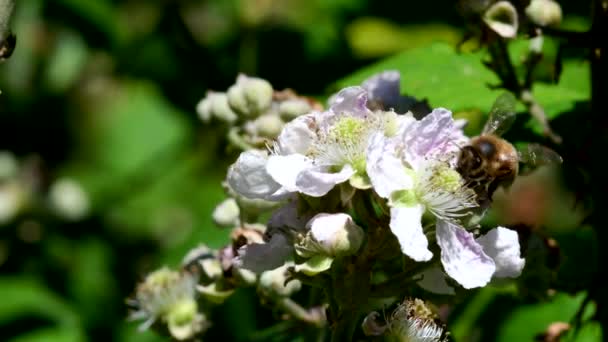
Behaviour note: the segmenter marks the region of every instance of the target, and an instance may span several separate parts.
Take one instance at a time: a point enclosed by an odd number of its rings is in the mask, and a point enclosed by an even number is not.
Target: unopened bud
[[[275,139],[280,134],[282,129],[283,129],[284,123],[278,115],[274,114],[265,114],[257,118],[253,121],[253,125],[256,135],[266,138],[271,139]]]
[[[287,262],[282,266],[275,269],[263,272],[260,277],[259,286],[260,290],[266,294],[271,296],[286,297],[290,296],[301,289],[301,281],[294,279],[286,283],[288,275],[288,268],[294,266],[294,262]]]
[[[233,227],[239,224],[239,220],[240,210],[238,204],[234,198],[228,198],[215,207],[212,216],[213,222],[217,225],[221,227]]]
[[[556,2],[552,0],[532,0],[528,6],[525,10],[527,17],[535,24],[541,26],[553,27],[557,26],[561,23],[562,17],[562,11],[560,5]]]
[[[260,78],[250,77],[242,74],[238,76],[236,84],[229,88],[227,94],[228,98],[228,102],[231,108],[238,113],[245,116],[254,117],[258,116],[268,109],[269,109],[272,102],[273,89],[269,82]]]
[[[295,246],[298,254],[304,257],[311,257],[317,255],[322,255],[334,258],[351,255],[355,254],[360,248],[364,238],[364,232],[361,227],[355,224],[350,216],[342,213],[336,214],[319,214],[314,217],[308,222],[307,226],[309,230],[304,238]]]
[[[191,338],[200,331],[207,327],[208,325],[204,315],[198,312],[197,302],[193,299],[188,299],[175,303],[167,314],[166,318],[169,331],[172,336],[178,340],[185,340]]]
[[[68,220],[78,220],[83,218],[88,214],[90,205],[88,195],[76,181],[69,179],[59,179],[51,185],[49,196],[50,196],[50,202],[52,207],[58,215]]]
[[[209,122],[214,117],[226,123],[232,123],[236,121],[238,117],[229,106],[227,96],[225,93],[215,92],[208,92],[206,97],[201,100],[197,105],[196,110],[199,116],[203,122]]]
[[[518,16],[515,8],[509,1],[498,1],[489,8],[486,12],[483,19],[486,24],[501,37],[508,38],[513,38],[516,36],[518,28]]]
[[[290,121],[301,115],[305,114],[311,111],[313,109],[310,105],[306,100],[300,99],[290,99],[292,100],[287,100],[283,102],[279,105],[279,113],[281,117],[286,121]]]

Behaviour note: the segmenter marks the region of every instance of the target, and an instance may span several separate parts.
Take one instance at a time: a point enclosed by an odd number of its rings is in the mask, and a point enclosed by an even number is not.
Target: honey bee
[[[544,146],[537,144],[529,144],[521,150],[517,150],[513,145],[500,136],[508,130],[515,120],[515,98],[510,94],[504,94],[497,99],[493,106],[481,135],[471,139],[469,144],[461,148],[457,164],[457,170],[461,175],[468,186],[476,192],[480,206],[485,207],[491,202],[493,193],[501,186],[508,187],[512,184],[519,171],[519,162],[524,163],[532,167],[550,164],[558,164],[562,162],[562,158],[554,151]]]

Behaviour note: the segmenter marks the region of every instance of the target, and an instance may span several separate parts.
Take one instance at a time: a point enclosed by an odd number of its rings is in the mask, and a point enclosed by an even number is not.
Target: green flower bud
[[[283,128],[284,124],[280,117],[274,114],[266,114],[256,118],[253,122],[254,129],[256,134],[262,137],[270,139],[275,139],[281,132]]]
[[[236,112],[242,115],[255,118],[270,108],[272,101],[273,89],[269,82],[260,78],[250,77],[241,74],[238,76],[236,84],[229,88],[227,93],[229,106]]]
[[[560,6],[557,2],[550,0],[532,0],[528,6],[525,10],[526,16],[535,24],[541,26],[553,27],[557,26],[561,23],[562,17],[562,11]]]
[[[172,336],[178,340],[185,340],[191,338],[199,332],[206,328],[209,324],[206,320],[204,315],[198,312],[198,307],[197,302],[193,299],[186,299],[174,304],[166,315],[166,319],[169,331]]]
[[[294,262],[286,262],[284,265],[273,270],[266,271],[261,274],[259,282],[259,289],[267,295],[275,297],[288,297],[301,289],[301,282],[298,280],[291,280],[286,283],[288,275],[287,268],[294,266]]]
[[[306,235],[295,247],[298,254],[303,257],[309,257],[321,255],[333,258],[351,255],[355,254],[361,246],[364,238],[364,232],[361,227],[355,224],[350,216],[342,213],[336,214],[319,214],[314,217],[308,222],[307,227],[309,230]]]
[[[196,110],[203,122],[209,122],[214,117],[224,122],[229,123],[235,122],[238,118],[229,105],[227,95],[224,93],[210,91],[205,98],[200,101],[197,105]]]
[[[239,224],[239,220],[240,210],[238,204],[234,198],[228,198],[216,206],[212,214],[213,222],[217,225],[221,227],[233,227]]]
[[[306,100],[300,99],[290,99],[292,100],[287,100],[279,104],[279,113],[282,119],[286,121],[290,121],[301,115],[305,114],[311,111],[313,109],[310,105]]]
[[[498,1],[489,8],[486,12],[483,19],[490,29],[494,31],[503,38],[513,38],[516,36],[518,28],[518,16],[515,8],[509,1]]]

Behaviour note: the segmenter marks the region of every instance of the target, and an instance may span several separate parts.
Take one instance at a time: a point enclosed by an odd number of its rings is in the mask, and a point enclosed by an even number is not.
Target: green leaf
[[[47,328],[39,329],[22,334],[17,337],[10,340],[10,342],[38,342],[42,341],[49,342],[66,342],[85,341],[84,337],[80,331],[74,329],[59,327],[52,328]]]
[[[437,41],[442,41],[452,44],[456,44],[459,40],[461,34],[457,30],[450,26],[442,24],[431,24],[400,26],[382,18],[366,17],[353,20],[346,28],[346,38],[355,55],[364,58],[370,58],[384,56],[398,52],[407,49],[411,49],[421,47]],[[377,38],[382,36],[382,40]]]
[[[55,6],[62,7],[76,15],[99,32],[101,32],[111,44],[115,44],[121,42],[123,31],[121,30],[120,23],[114,9],[111,1],[105,0],[88,1],[72,0],[55,0]]]
[[[421,99],[428,99],[432,107],[444,107],[454,111],[474,109],[480,109],[486,112],[490,109],[499,92],[491,90],[487,85],[500,83],[498,78],[481,63],[482,53],[466,53],[458,54],[452,46],[442,43],[438,43],[422,48],[413,49],[389,58],[357,72],[352,75],[341,80],[336,83],[337,88],[361,84],[365,79],[378,72],[393,69],[401,72],[401,85],[402,93]]]
[[[359,85],[367,78],[376,73],[387,70],[397,70],[401,72],[401,93],[421,99],[428,99],[431,107],[445,107],[457,113],[462,111],[470,113],[477,110],[487,114],[494,100],[502,90],[492,90],[487,85],[496,85],[500,83],[494,73],[482,64],[483,52],[457,54],[454,48],[445,44],[440,43],[425,47],[407,51],[365,68],[337,82],[333,90],[348,86]],[[549,119],[555,118],[561,113],[571,110],[577,102],[588,100],[590,95],[590,79],[589,66],[587,62],[576,60],[568,60],[563,63],[563,69],[559,84],[536,83],[533,88],[533,94],[540,105],[544,108]],[[540,133],[540,125],[531,118],[527,124]],[[518,105],[518,110],[524,109],[522,105]]]
[[[557,321],[568,322],[576,313],[584,299],[585,293],[573,297],[565,294],[557,294],[549,303],[533,304],[524,304],[517,307],[505,317],[506,319],[499,328],[497,334],[496,342],[529,341],[533,341],[536,335],[545,331],[550,324]]]
[[[33,280],[29,279],[12,277],[2,277],[0,280],[0,293],[2,293],[2,305],[0,305],[0,323],[5,324],[20,317],[31,315],[41,316],[50,320],[56,322],[56,326],[35,331],[20,337],[15,340],[22,341],[33,341],[46,340],[41,337],[48,337],[50,341],[85,341],[79,316],[68,304],[63,301],[41,284]]]

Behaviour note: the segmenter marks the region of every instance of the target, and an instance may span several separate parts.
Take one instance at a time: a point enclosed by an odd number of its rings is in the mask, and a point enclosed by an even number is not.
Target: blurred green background
[[[126,322],[127,309],[123,302],[143,275],[161,265],[177,266],[185,252],[202,242],[217,248],[228,242],[228,231],[213,227],[210,212],[225,197],[220,183],[229,164],[237,157],[228,147],[220,124],[203,125],[194,108],[207,90],[226,90],[240,72],[268,79],[276,89],[293,88],[299,93],[323,99],[340,85],[355,84],[379,69],[400,68],[406,93],[429,100],[431,105],[447,107],[470,120],[469,133],[476,134],[497,93],[486,87],[496,79],[481,63],[482,52],[458,55],[453,48],[465,31],[453,1],[323,0],[113,0],[18,0],[12,26],[18,45],[11,58],[0,66],[0,150],[11,152],[17,160],[21,184],[32,191],[15,214],[0,219],[0,339],[10,341],[165,341],[152,332],[136,333],[136,323]],[[470,341],[526,341],[555,320],[569,321],[585,295],[559,294],[553,302],[541,303],[516,298],[510,289],[490,289],[475,293],[462,304],[453,326],[455,337]],[[255,330],[270,326],[274,312],[257,304],[254,292],[240,291],[214,313],[210,340],[222,336],[229,340],[248,341]],[[560,85],[538,85],[538,96],[550,113],[566,112],[589,97],[587,65],[577,55],[566,61]],[[83,187],[89,202],[88,215],[71,219],[53,209],[52,186],[57,179],[72,179]],[[573,196],[560,186],[559,176],[546,176],[547,188],[540,189],[564,200],[546,206],[562,205],[564,216],[545,220],[559,234],[579,227],[580,213],[568,206]],[[585,28],[588,5],[574,1],[562,3],[568,25]],[[504,202],[493,220],[521,213]],[[591,235],[584,229],[576,229],[577,242],[590,245]],[[597,340],[597,326],[580,334],[588,341]],[[533,132],[534,126],[524,119],[520,128]],[[9,187],[4,186],[0,206],[5,204]],[[582,267],[576,277],[590,277]],[[576,268],[576,254],[567,260]],[[374,65],[379,60],[395,54],[390,60]],[[575,284],[571,294],[581,289]]]

